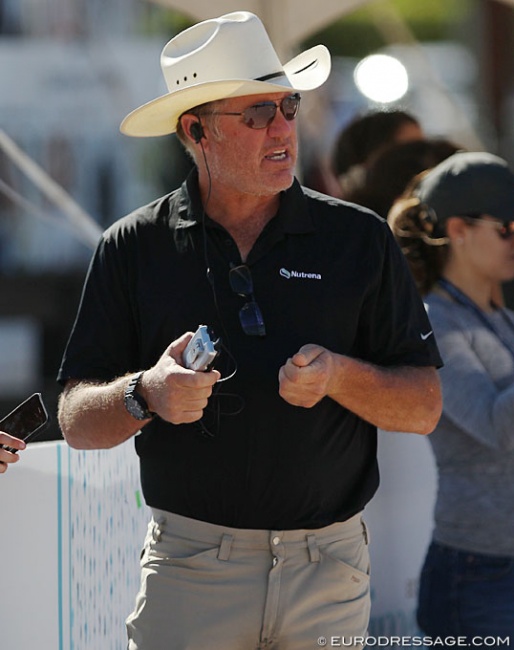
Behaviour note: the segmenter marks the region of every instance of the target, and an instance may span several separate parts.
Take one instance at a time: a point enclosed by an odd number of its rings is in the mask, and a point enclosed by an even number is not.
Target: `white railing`
[[[2,650],[99,650],[124,650],[126,643],[124,619],[132,609],[139,584],[139,556],[149,515],[141,495],[138,463],[132,440],[114,449],[106,451],[75,451],[62,442],[34,443],[23,453],[19,463],[0,477],[0,618]],[[380,433],[379,450],[382,479],[381,489],[366,510],[366,520],[371,531],[372,574],[372,616],[369,635],[387,637],[417,634],[414,615],[418,574],[430,534],[435,480],[435,471],[427,440],[419,435]]]

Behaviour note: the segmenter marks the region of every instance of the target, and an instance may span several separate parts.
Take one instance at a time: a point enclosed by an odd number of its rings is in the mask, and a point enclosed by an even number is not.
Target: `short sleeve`
[[[377,247],[375,254],[382,257],[382,264],[374,286],[369,293],[363,307],[359,327],[361,344],[369,353],[374,362],[380,365],[394,366],[405,365],[442,367],[442,363],[432,327],[422,300],[404,256],[396,242],[387,224],[382,224],[386,231],[381,243],[382,251]]]
[[[77,315],[64,355],[58,375],[58,381],[63,384],[68,379],[91,379],[109,381],[130,371],[138,369],[139,345],[137,310],[131,289],[137,283],[135,265],[130,263],[131,244],[125,240],[120,247],[120,240],[125,239],[119,231],[116,235],[104,236],[99,245],[90,264]]]

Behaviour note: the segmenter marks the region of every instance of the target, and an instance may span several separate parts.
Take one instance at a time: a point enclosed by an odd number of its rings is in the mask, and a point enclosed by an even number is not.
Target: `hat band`
[[[276,72],[256,78],[255,81],[268,81],[268,80],[280,77],[284,77],[286,76],[284,72],[280,71],[281,72]]]

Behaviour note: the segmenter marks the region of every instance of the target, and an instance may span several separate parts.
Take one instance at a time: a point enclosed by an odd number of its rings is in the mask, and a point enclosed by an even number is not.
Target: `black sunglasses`
[[[240,112],[203,112],[199,115],[216,115],[243,116],[243,121],[246,126],[253,129],[263,129],[268,127],[273,121],[279,108],[286,120],[290,121],[294,120],[298,112],[301,98],[300,94],[296,93],[281,100],[278,104],[271,101],[262,102],[251,106]]]
[[[489,224],[494,227],[497,231],[500,238],[504,240],[510,239],[514,234],[514,221],[507,220],[502,222],[502,221],[486,219],[480,216],[463,215],[464,220],[474,221],[472,222],[478,221]]]
[[[253,290],[253,281],[250,269],[245,265],[239,265],[231,268],[229,272],[229,280],[232,291],[248,300],[239,311],[239,317],[241,326],[245,334],[251,336],[266,336],[266,330],[262,313],[254,297]]]

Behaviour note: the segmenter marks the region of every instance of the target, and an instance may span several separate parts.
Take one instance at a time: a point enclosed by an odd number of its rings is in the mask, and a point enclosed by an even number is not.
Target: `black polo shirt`
[[[236,375],[217,386],[204,420],[215,437],[202,436],[197,425],[173,425],[156,418],[134,439],[140,459],[143,492],[148,505],[204,521],[242,528],[287,529],[320,527],[346,519],[362,509],[377,489],[376,428],[327,397],[311,409],[291,406],[278,395],[278,371],[285,361],[306,343],[316,343],[338,353],[385,366],[437,366],[442,364],[432,336],[421,339],[431,328],[408,269],[386,223],[371,212],[300,187],[297,182],[281,196],[280,210],[263,231],[247,259],[253,277],[255,297],[263,313],[267,334],[263,338],[244,335],[237,315],[246,300],[230,290],[229,267],[242,261],[230,234],[206,216],[204,228],[195,172],[180,189],[116,222],[104,235],[91,263],[77,319],[58,375],[61,383],[69,378],[109,380],[132,371],[152,367],[172,340],[201,324],[210,325],[226,347],[217,367],[227,376],[237,362]]]

